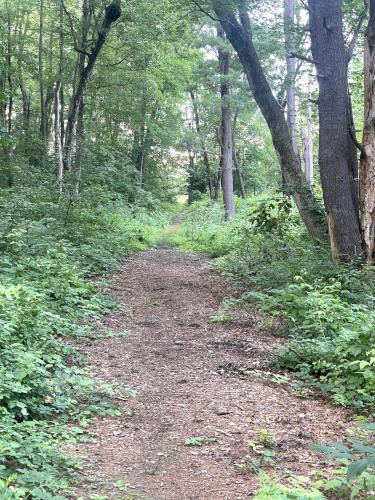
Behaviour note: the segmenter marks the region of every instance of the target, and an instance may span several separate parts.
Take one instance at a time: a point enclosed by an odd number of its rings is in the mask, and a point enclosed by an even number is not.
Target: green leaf
[[[348,479],[354,479],[358,477],[368,468],[369,464],[368,460],[366,459],[362,459],[352,463],[348,466],[348,470],[347,475]]]

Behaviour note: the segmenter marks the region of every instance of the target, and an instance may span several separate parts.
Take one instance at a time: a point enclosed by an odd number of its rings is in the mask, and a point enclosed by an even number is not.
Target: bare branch
[[[364,8],[362,12],[360,14],[358,18],[357,22],[351,31],[352,35],[352,37],[349,43],[348,44],[347,52],[348,62],[350,62],[353,56],[354,51],[357,40],[360,33],[362,29],[363,24],[367,16],[369,4],[368,6],[368,0],[364,0]]]
[[[307,62],[311,64],[317,65],[317,61],[311,58],[294,52],[290,52],[288,56],[290,58],[294,58],[299,59],[303,61]]]
[[[367,154],[365,148],[363,144],[359,142],[356,136],[356,132],[353,125],[349,128],[350,135],[355,145],[359,150],[361,153],[361,158],[367,158]]]
[[[311,12],[311,10],[308,5],[307,5],[305,1],[301,0],[301,4],[303,8],[309,12]]]
[[[211,14],[204,9],[202,7],[198,2],[197,0],[191,0],[193,3],[199,10],[201,12],[208,16],[210,19],[216,22],[221,22],[221,20],[217,18],[216,18]]]
[[[78,47],[77,42],[74,31],[74,25],[72,17],[65,5],[63,0],[61,0],[61,4],[66,15],[68,19],[70,29],[73,40],[74,50],[79,53],[86,55],[88,57],[90,57],[90,53]]]

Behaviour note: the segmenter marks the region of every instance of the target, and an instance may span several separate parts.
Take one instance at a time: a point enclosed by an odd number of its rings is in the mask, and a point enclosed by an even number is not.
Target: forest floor
[[[255,313],[234,312],[232,318],[220,317],[224,300],[237,295],[229,283],[210,269],[210,256],[183,252],[162,245],[136,254],[122,262],[121,268],[113,274],[110,290],[126,311],[105,317],[98,327],[98,331],[129,332],[127,336],[116,336],[88,341],[79,347],[87,359],[93,378],[108,383],[114,383],[137,390],[136,399],[114,399],[123,416],[95,418],[91,426],[92,434],[88,441],[74,446],[73,454],[84,459],[83,473],[86,480],[80,484],[76,498],[92,499],[217,500],[251,498],[258,486],[257,466],[266,471],[289,471],[298,475],[327,470],[326,460],[309,449],[310,444],[344,440],[349,428],[355,426],[354,418],[347,412],[331,405],[319,395],[306,396],[291,380],[269,366],[276,345],[286,341],[277,336],[277,329]],[[262,453],[268,449],[270,467],[262,458]]]

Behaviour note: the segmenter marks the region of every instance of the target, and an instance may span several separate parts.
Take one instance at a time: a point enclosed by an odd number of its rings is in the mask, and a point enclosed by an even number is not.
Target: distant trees
[[[219,0],[212,0],[213,8],[229,40],[235,49],[242,64],[253,95],[269,127],[275,149],[278,155],[283,176],[287,189],[293,196],[302,218],[311,235],[316,239],[320,240],[324,239],[323,231],[319,214],[316,208],[317,204],[301,170],[299,161],[294,151],[292,137],[283,110],[272,91],[266,77],[253,42],[251,24],[246,5],[243,1],[237,2],[237,17],[235,11],[231,5],[226,6]]]
[[[100,175],[119,185],[111,169],[114,165],[130,174],[120,187],[135,197],[150,189],[162,191],[169,182],[183,184],[185,169],[190,175],[189,192],[196,191],[196,199],[207,193],[213,202],[222,194],[227,218],[233,217],[235,209],[233,192],[243,198],[249,192],[257,193],[277,187],[294,200],[305,226],[314,240],[321,242],[330,241],[334,258],[345,260],[365,257],[370,262],[374,261],[375,166],[373,115],[375,0],[369,1],[370,15],[365,43],[365,76],[366,98],[363,145],[357,140],[354,122],[361,110],[359,46],[367,13],[361,0],[350,1],[351,9],[343,9],[343,0],[278,1],[222,0],[128,0],[126,16],[121,16],[120,0],[34,0],[1,0],[0,89],[0,183],[13,189],[26,164],[32,166],[27,175],[44,170],[52,176],[58,197],[77,194],[89,181],[91,165],[106,164]],[[319,168],[326,217],[313,191],[321,193],[317,175],[313,184],[314,159]],[[313,129],[319,131],[319,151],[313,149]],[[350,74],[360,83],[350,88]],[[266,7],[268,11],[267,20],[261,13]],[[358,173],[359,150],[362,159]]]

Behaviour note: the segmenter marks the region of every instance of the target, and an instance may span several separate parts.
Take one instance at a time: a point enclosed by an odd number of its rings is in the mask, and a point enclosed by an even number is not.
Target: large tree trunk
[[[319,95],[319,164],[332,251],[334,258],[346,260],[362,254],[362,246],[359,219],[358,188],[357,184],[358,170],[356,148],[351,136],[352,115],[349,100],[348,75],[348,54],[346,50],[343,32],[341,0],[309,0],[310,27],[312,46],[312,54],[317,66],[317,71],[320,94]]]
[[[360,194],[361,226],[364,248],[368,263],[375,264],[375,0],[370,0],[370,17],[368,25],[365,46],[365,106],[364,129],[363,139],[364,153],[361,158],[360,181]]]
[[[287,71],[287,121],[289,126],[292,139],[293,149],[298,160],[299,158],[298,131],[297,122],[296,93],[296,86],[295,82],[297,66],[297,59],[289,56],[295,52],[295,22],[296,0],[284,0],[284,20],[285,42],[286,53]]]
[[[226,219],[232,218],[235,214],[234,196],[233,187],[233,160],[232,141],[231,118],[230,89],[229,77],[230,63],[230,52],[225,48],[220,45],[218,50],[219,56],[219,62],[221,81],[220,86],[222,119],[221,122],[221,164],[223,197]],[[219,41],[222,45],[225,40],[225,33],[221,26],[218,29]]]
[[[284,112],[273,94],[265,75],[252,40],[252,32],[249,17],[245,9],[240,7],[240,23],[230,8],[224,8],[221,0],[212,0],[215,12],[225,31],[229,40],[235,49],[240,59],[255,99],[269,127],[275,149],[279,157],[283,177],[289,192],[293,194],[294,199],[303,220],[308,230],[314,239],[319,240],[325,239],[324,231],[321,222],[319,212],[316,207],[317,203],[305,180],[298,161],[294,152],[289,128],[284,116]]]
[[[65,169],[70,170],[72,165],[73,143],[81,101],[88,82],[98,56],[106,40],[112,24],[120,17],[121,13],[120,0],[113,0],[111,4],[106,8],[104,18],[102,24],[92,51],[88,56],[88,61],[81,74],[71,102],[70,110],[67,122],[65,135],[64,156]]]
[[[211,200],[215,199],[214,198],[214,188],[212,180],[211,168],[205,140],[202,136],[198,108],[194,92],[191,88],[189,91],[192,103],[193,113],[195,123],[195,127],[201,144],[203,161],[205,167],[210,195]]]

